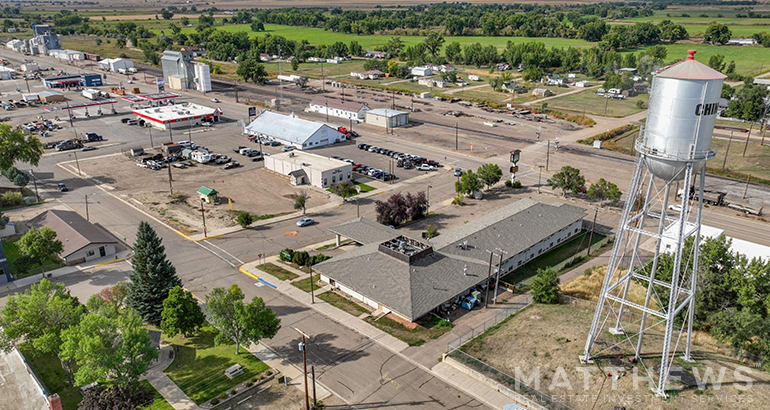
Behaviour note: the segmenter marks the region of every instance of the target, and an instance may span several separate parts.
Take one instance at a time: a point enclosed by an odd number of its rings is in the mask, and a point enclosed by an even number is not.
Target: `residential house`
[[[534,88],[531,94],[537,97],[547,97],[552,96],[555,94],[553,92],[547,89],[543,88]]]
[[[67,265],[73,265],[115,254],[119,245],[118,241],[101,228],[91,223],[77,213],[70,211],[51,209],[39,215],[28,222],[28,226],[39,228],[47,227],[57,233],[57,239],[63,243],[63,252],[59,255]]]
[[[327,114],[335,117],[344,118],[349,120],[364,121],[366,112],[371,108],[364,102],[352,100],[345,100],[317,95],[311,101],[308,108],[308,112],[313,112],[321,114]]]

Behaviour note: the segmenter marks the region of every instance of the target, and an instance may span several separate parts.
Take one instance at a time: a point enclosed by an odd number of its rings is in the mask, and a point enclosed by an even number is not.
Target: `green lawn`
[[[28,363],[38,376],[47,389],[48,394],[56,393],[60,396],[64,410],[77,410],[78,405],[83,398],[78,388],[67,385],[68,379],[59,359],[55,356],[51,354],[44,354],[35,356],[33,350],[20,348]]]
[[[646,107],[649,101],[649,94],[643,94],[623,100],[609,99],[594,94],[597,89],[590,89],[581,92],[548,100],[548,107],[550,108],[573,111],[577,113],[582,113],[612,117],[625,117],[646,110],[637,106],[638,101],[643,101]]]
[[[171,406],[149,382],[144,380],[139,383],[144,389],[154,394],[154,400],[149,406],[141,407],[141,410],[174,410],[173,406]]]
[[[354,316],[359,316],[364,313],[368,313],[370,311],[362,306],[344,297],[333,291],[329,291],[316,296],[320,299]]]
[[[309,277],[304,279],[292,282],[290,283],[294,286],[310,294],[311,290],[310,284],[311,282]],[[315,292],[319,292],[317,291],[326,284],[319,280],[317,275],[313,277],[316,279],[313,288]]]
[[[258,265],[257,268],[281,280],[291,280],[295,279],[299,277],[298,275],[272,263],[265,263],[267,264]]]
[[[40,264],[38,263],[33,263],[29,271],[25,274],[19,274],[14,267],[14,262],[21,256],[21,252],[16,242],[2,241],[3,246],[7,261],[10,270],[16,279],[27,277],[36,274],[41,273]],[[64,266],[63,261],[57,258],[48,261],[45,265],[45,270],[48,271]]]
[[[452,329],[453,325],[449,322],[433,317],[423,320],[418,321],[419,325],[413,330],[409,330],[400,323],[384,316],[377,319],[370,317],[363,319],[383,331],[405,342],[411,346],[419,346],[425,343],[427,339],[435,339]]]
[[[268,366],[251,354],[242,346],[240,355],[235,355],[235,345],[231,343],[215,346],[213,341],[217,331],[207,324],[196,336],[189,338],[178,336],[171,338],[164,338],[166,342],[173,345],[178,352],[172,364],[165,370],[165,374],[197,404],[203,403],[211,399],[254,376],[267,370]],[[231,380],[224,375],[224,370],[235,364],[240,364],[245,370],[243,374]]]
[[[743,47],[733,46],[720,46],[704,44],[677,44],[664,45],[668,52],[665,62],[673,62],[681,60],[687,57],[687,51],[691,49],[697,50],[696,59],[701,62],[707,63],[710,57],[717,54],[725,55],[725,62],[735,61],[736,65],[736,72],[745,75],[756,75],[762,72],[767,72],[770,67],[770,48],[758,46]],[[625,51],[621,53],[638,52],[652,46],[647,46],[638,49]]]
[[[507,275],[501,278],[501,280],[514,285],[527,280],[535,276],[538,269],[544,269],[556,265],[588,247],[589,232],[583,231],[560,245],[528,262]],[[593,245],[606,237],[606,236],[595,232],[591,244]]]

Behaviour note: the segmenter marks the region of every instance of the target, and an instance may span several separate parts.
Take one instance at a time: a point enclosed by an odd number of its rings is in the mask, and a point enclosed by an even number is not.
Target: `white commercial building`
[[[248,133],[262,137],[269,137],[300,149],[306,149],[317,148],[346,140],[344,135],[328,124],[301,119],[294,114],[280,114],[269,111],[264,111],[245,128]]]
[[[99,68],[103,70],[114,72],[121,72],[122,69],[124,73],[125,72],[134,68],[134,64],[132,61],[120,58],[111,58],[107,59],[104,59],[98,62]]]
[[[302,151],[290,151],[290,152],[271,155],[265,157],[265,165],[266,169],[270,170],[289,177],[292,185],[301,185],[308,184],[323,189],[327,189],[334,183],[347,181],[352,182],[353,178],[352,165],[346,162]]]
[[[63,61],[67,61],[84,60],[85,58],[84,53],[79,51],[66,49],[52,49],[47,51],[50,57],[56,58]]]
[[[428,76],[433,75],[433,68],[430,66],[421,66],[419,67],[413,67],[411,71],[411,74],[417,76]]]
[[[218,122],[222,112],[219,108],[215,109],[192,103],[186,102],[185,103],[135,110],[134,114],[141,119],[146,121],[158,128],[163,129],[190,127],[201,124],[203,122]]]
[[[730,251],[734,253],[743,254],[750,260],[755,258],[759,258],[765,262],[770,261],[770,247],[744,240],[726,236],[727,239],[731,241]],[[677,242],[675,238],[678,233],[678,221],[665,228],[661,242],[662,251],[673,255]],[[705,225],[701,225],[701,244],[704,238],[716,238],[724,234],[724,230],[719,228]],[[692,223],[688,223],[684,233],[686,237],[694,235],[696,230],[696,225]]]
[[[212,90],[211,81],[210,68],[207,64],[195,62],[193,63],[194,71],[194,80],[197,91],[204,92],[209,92]]]
[[[14,76],[16,72],[14,69],[8,67],[2,66],[0,66],[0,80],[8,80],[13,79]]]
[[[369,110],[366,114],[366,123],[388,128],[392,128],[407,125],[409,121],[408,112],[389,109],[380,109]]]
[[[23,40],[15,39],[14,39],[7,42],[6,45],[7,48],[16,52],[21,52],[25,47],[25,43]]]
[[[361,121],[365,120],[365,115],[370,109],[366,103],[362,102],[349,100],[345,101],[340,99],[327,97],[319,95],[313,98],[309,104],[308,111],[352,120]]]

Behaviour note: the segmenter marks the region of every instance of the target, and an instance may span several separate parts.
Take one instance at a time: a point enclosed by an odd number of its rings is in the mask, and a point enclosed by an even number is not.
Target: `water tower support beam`
[[[685,353],[682,359],[688,362],[693,362],[691,354],[692,330],[694,318],[695,302],[695,298],[694,294],[697,284],[697,271],[699,264],[700,230],[701,232],[703,201],[703,197],[705,186],[705,179],[706,167],[704,166],[700,174],[698,202],[697,228],[694,241],[693,250],[693,261],[690,290],[694,293],[690,300],[688,312],[686,342]]]

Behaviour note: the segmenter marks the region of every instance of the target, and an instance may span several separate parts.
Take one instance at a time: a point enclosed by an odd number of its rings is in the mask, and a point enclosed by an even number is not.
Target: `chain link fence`
[[[447,353],[459,348],[461,346],[469,341],[507,318],[532,303],[532,299],[531,295],[526,295],[524,301],[515,303],[511,306],[506,308],[492,318],[488,320],[452,341],[447,344]]]

